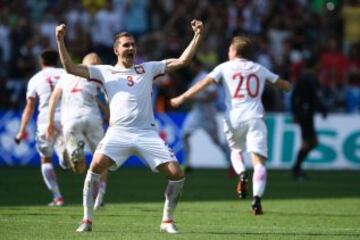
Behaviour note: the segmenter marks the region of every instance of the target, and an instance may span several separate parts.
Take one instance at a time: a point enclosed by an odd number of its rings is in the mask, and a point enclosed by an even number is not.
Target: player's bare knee
[[[183,179],[185,176],[182,170],[179,168],[179,169],[172,173],[170,177],[169,175],[169,179],[175,181],[177,181]]]
[[[257,153],[253,152],[251,155],[253,166],[258,165],[256,164],[260,164],[265,165],[266,158],[263,156]]]
[[[179,165],[177,162],[168,162],[163,164],[162,163],[159,167],[158,165],[158,170],[166,175],[169,180],[175,181],[180,180],[184,178],[184,174]]]
[[[112,164],[112,160],[104,155],[100,154],[99,155],[95,155],[91,163],[89,170],[92,172],[97,174],[101,174],[109,168]]]
[[[50,163],[52,163],[52,161],[51,157],[41,157],[41,164]]]

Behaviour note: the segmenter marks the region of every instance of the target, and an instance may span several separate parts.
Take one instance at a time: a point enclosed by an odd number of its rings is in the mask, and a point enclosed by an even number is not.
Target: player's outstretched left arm
[[[287,92],[289,92],[291,90],[292,86],[292,84],[287,81],[280,78],[275,82],[275,86],[281,90]]]
[[[206,88],[209,85],[216,82],[215,81],[215,80],[210,77],[206,77],[206,78],[197,83],[185,92],[179,96],[171,99],[170,102],[172,107],[178,107],[183,103],[188,100],[192,98],[199,92]]]
[[[194,56],[203,35],[204,29],[204,27],[202,21],[196,20],[192,20],[191,22],[191,26],[194,32],[194,36],[192,40],[184,51],[179,58],[169,59],[166,60],[166,65],[165,72],[169,73],[173,71],[184,67],[188,65],[191,61]]]
[[[74,64],[69,54],[65,45],[64,39],[66,32],[66,24],[62,24],[56,27],[56,36],[59,54],[61,62],[64,68],[68,73],[88,79],[89,79],[89,74],[88,69],[85,65]]]
[[[55,88],[55,89],[51,95],[49,102],[48,118],[49,116],[48,123],[46,133],[46,137],[47,139],[51,139],[54,135],[56,131],[55,123],[54,122],[54,118],[56,106],[62,94],[62,89],[60,88]]]

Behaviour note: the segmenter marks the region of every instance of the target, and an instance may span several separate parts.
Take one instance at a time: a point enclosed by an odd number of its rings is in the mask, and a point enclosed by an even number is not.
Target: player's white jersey
[[[62,89],[61,108],[61,121],[63,125],[68,121],[74,119],[82,117],[89,117],[92,119],[101,119],[101,114],[98,106],[96,100],[101,88],[101,84],[70,74],[64,73],[61,77],[56,87]]]
[[[224,86],[226,97],[227,114],[226,115],[227,119],[234,125],[240,122],[255,118],[260,118],[264,117],[264,109],[261,100],[261,96],[264,90],[265,84],[267,80],[273,83],[280,77],[261,65],[245,59],[236,58],[236,59],[228,61],[217,66],[208,76],[218,82],[222,81]]]
[[[103,83],[105,91],[108,97],[110,105],[110,125],[117,126],[128,130],[135,129],[155,129],[155,123],[151,98],[152,87],[153,81],[156,77],[165,73],[165,61],[160,62],[146,62],[139,65],[135,65],[128,69],[115,67],[108,65],[103,65],[89,66],[90,81],[98,81]]]
[[[39,113],[37,118],[37,122],[38,128],[40,127],[46,126],[48,121],[48,108],[50,96],[62,74],[64,72],[63,69],[51,67],[46,67],[37,73],[30,79],[28,83],[26,97],[29,98],[34,98],[38,99],[38,109]],[[60,104],[58,104],[55,111],[55,121],[60,121]]]

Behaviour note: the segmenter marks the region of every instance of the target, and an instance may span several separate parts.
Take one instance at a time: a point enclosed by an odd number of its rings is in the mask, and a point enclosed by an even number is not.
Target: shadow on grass
[[[268,171],[268,181],[266,193],[266,199],[289,199],[342,198],[360,198],[360,188],[357,186],[360,181],[360,176],[359,171],[310,171],[309,176],[311,180],[306,182],[294,182],[289,171]],[[110,172],[106,198],[106,203],[163,202],[163,192],[167,182],[164,176],[152,173],[149,169],[142,169],[124,168],[114,172]],[[4,167],[0,169],[0,206],[9,206],[44,205],[51,200],[51,195],[47,190],[41,176],[40,169],[27,167],[19,168],[14,168]],[[227,200],[231,201],[236,199],[235,189],[236,183],[236,179],[229,179],[226,170],[196,170],[187,176],[182,201],[208,201]],[[82,203],[82,188],[85,175],[76,176],[70,172],[65,172],[58,169],[57,172],[61,191],[65,199],[66,203],[70,205],[74,204],[78,205]]]

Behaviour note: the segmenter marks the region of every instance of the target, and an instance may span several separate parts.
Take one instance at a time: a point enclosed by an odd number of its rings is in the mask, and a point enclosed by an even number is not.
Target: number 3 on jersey
[[[233,81],[234,80],[239,80],[238,85],[237,85],[233,95],[233,98],[237,98],[241,99],[245,97],[245,94],[241,94],[240,92],[242,85],[242,84],[246,84],[246,88],[245,88],[248,95],[252,98],[254,98],[258,96],[259,92],[259,79],[257,75],[252,73],[253,74],[250,74],[245,78],[239,71],[232,76]]]
[[[127,76],[127,79],[128,83],[127,81],[128,86],[132,87],[134,85],[134,81],[132,76]]]

